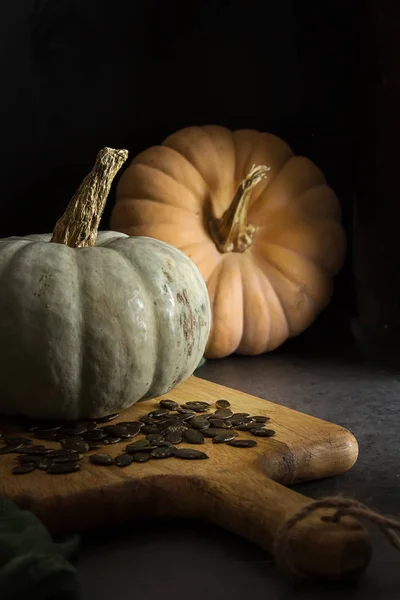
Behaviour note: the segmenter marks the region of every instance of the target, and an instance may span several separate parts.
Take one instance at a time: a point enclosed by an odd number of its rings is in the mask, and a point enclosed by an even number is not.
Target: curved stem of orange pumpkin
[[[75,248],[94,246],[96,243],[98,230],[101,218],[114,177],[128,158],[128,150],[117,150],[109,148],[104,148],[98,153],[94,167],[85,178],[69,203],[63,215],[57,222],[50,242],[59,243]]]
[[[241,183],[230,206],[219,219],[213,219],[209,221],[210,232],[217,247],[221,253],[234,252],[243,252],[251,245],[256,229],[255,225],[247,224],[247,219],[248,207],[252,189],[263,179],[266,177],[270,168],[262,165],[260,166],[253,166],[250,172]]]

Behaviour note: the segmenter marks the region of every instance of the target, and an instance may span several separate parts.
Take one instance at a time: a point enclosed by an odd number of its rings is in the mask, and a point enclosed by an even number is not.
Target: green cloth
[[[0,498],[0,600],[20,600],[24,598],[31,600],[82,600],[81,589],[77,571],[68,560],[77,550],[79,543],[79,537],[75,536],[60,542],[54,542],[48,531],[38,518],[30,511],[22,510],[10,501]]]

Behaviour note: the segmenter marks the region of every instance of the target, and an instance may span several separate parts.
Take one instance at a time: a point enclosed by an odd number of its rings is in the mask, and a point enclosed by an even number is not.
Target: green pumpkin
[[[193,373],[202,358],[210,331],[211,313],[207,288],[197,267],[184,253],[165,243],[146,237],[132,237],[116,232],[96,232],[112,179],[128,155],[107,149],[99,154],[95,167],[85,180],[52,234],[0,239],[0,412],[10,415],[21,415],[33,418],[64,420],[101,417],[127,408],[140,400],[165,394]]]

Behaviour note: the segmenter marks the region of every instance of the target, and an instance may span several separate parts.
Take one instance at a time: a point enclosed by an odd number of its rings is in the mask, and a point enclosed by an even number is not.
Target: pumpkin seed
[[[27,463],[25,464],[18,465],[14,467],[13,466],[12,473],[15,474],[24,474],[29,473],[35,470],[36,468],[36,463]]]
[[[145,424],[141,421],[136,420],[134,421],[129,421],[119,422],[118,425],[120,426],[127,427],[125,428],[136,430],[136,429],[138,426],[140,430],[144,425]]]
[[[148,434],[146,437],[146,438],[150,444],[152,444],[166,441],[164,437],[160,434],[159,433],[157,434]]]
[[[94,454],[89,457],[89,459],[92,464],[105,466],[109,466],[114,464],[114,460],[111,455],[107,454],[102,454],[98,453],[100,454]]]
[[[147,415],[143,415],[145,416],[140,417],[140,421],[142,422],[146,425],[154,425],[155,423],[154,419],[153,419]]]
[[[190,413],[173,413],[169,415],[170,420],[173,420],[174,417],[179,420],[183,422],[189,421],[196,416],[196,413]]]
[[[234,428],[239,431],[251,431],[252,429],[261,428],[263,428],[260,426],[253,422],[249,422],[251,423],[246,423],[239,425],[238,425]]]
[[[76,423],[72,424],[69,426],[61,427],[58,432],[64,435],[80,435],[84,434],[87,430],[87,427],[82,423]]]
[[[31,456],[43,457],[47,457],[51,454],[52,450],[53,449],[47,448],[39,449],[35,449],[31,448],[33,449],[29,451],[28,455]]]
[[[127,454],[121,454],[115,458],[115,464],[119,467],[123,467],[127,466],[133,462],[133,458],[131,455]]]
[[[49,458],[55,458],[69,456],[72,454],[77,454],[79,453],[75,450],[65,449],[54,449],[56,450],[51,450],[46,456]]]
[[[56,464],[51,463],[48,467],[47,472],[49,474],[66,474],[78,471],[80,470],[80,467],[79,463],[75,462],[70,462],[66,463]]]
[[[29,445],[33,443],[32,439],[23,437],[7,437],[2,439],[2,441],[8,444],[20,444],[24,446],[25,446]]]
[[[121,442],[121,438],[120,437],[112,436],[107,436],[107,437],[101,440],[101,444],[109,445]]]
[[[186,422],[182,422],[178,420],[174,421],[168,422],[164,425],[160,426],[161,431],[174,432],[182,432],[188,429],[190,427],[189,426]]]
[[[119,413],[112,413],[114,414],[104,416],[104,417],[94,419],[98,422],[96,423],[105,423],[110,421],[113,420],[119,416]]]
[[[209,407],[201,403],[194,403],[194,402],[189,405],[190,404],[185,404],[181,405],[181,408],[191,410],[197,413],[206,412],[208,408]]]
[[[244,419],[243,424],[251,423],[255,423],[255,421],[254,417],[250,416],[249,416]]]
[[[27,455],[23,454],[22,455],[18,455],[15,457],[19,464],[28,464],[34,462],[38,462],[39,458],[36,458],[31,455]]]
[[[62,447],[66,450],[75,450],[79,453],[85,453],[89,451],[89,447],[88,443],[82,440],[77,439],[70,437],[72,438],[67,438],[62,440],[61,443]]]
[[[204,444],[205,440],[203,435],[200,430],[192,429],[188,429],[183,432],[183,436],[184,440],[188,443],[195,444]]]
[[[136,452],[131,455],[134,462],[138,462],[140,463],[148,461],[150,458],[150,453],[144,452]]]
[[[122,438],[123,437],[124,437],[126,432],[126,428],[125,427],[121,427],[117,424],[115,425],[107,425],[102,427],[102,430],[108,435]]]
[[[156,425],[144,425],[141,430],[143,433],[148,434],[155,433],[159,433],[160,431],[159,427]]]
[[[0,455],[11,453],[22,448],[23,444],[13,443],[15,444],[6,444],[2,447],[0,449]]]
[[[270,421],[270,419],[269,417],[261,416],[254,416],[252,417],[255,423],[262,424],[268,422],[266,421]]]
[[[54,450],[52,449],[44,447],[46,446],[38,445],[31,445],[27,446],[21,446],[17,449],[17,453],[20,454],[26,454],[39,456],[43,456],[48,454]]]
[[[220,443],[224,443],[232,440],[237,436],[237,432],[232,432],[226,431],[225,433],[214,436],[212,440],[214,444]]]
[[[271,437],[275,435],[276,433],[274,430],[270,429],[260,428],[256,428],[258,429],[253,429],[251,430],[251,434],[258,437]]]
[[[20,450],[22,453],[26,453],[31,450],[35,450],[44,449],[46,448],[46,446],[42,444],[34,444],[27,446],[29,445],[22,446]]]
[[[125,426],[128,432],[132,434],[131,437],[133,437],[137,435],[141,432],[141,428],[143,427],[143,423],[136,421],[137,422],[132,422],[129,424],[128,424]]]
[[[166,440],[171,444],[177,444],[181,443],[183,439],[183,432],[188,430],[186,429],[182,431],[178,430],[168,430],[166,434]]]
[[[172,421],[171,419],[167,419],[161,418],[157,420],[158,433],[159,433],[169,425]]]
[[[84,421],[79,421],[80,424],[85,426],[86,427],[86,431],[92,431],[96,429],[97,423],[96,421],[92,420],[82,420]]]
[[[202,417],[192,417],[189,422],[190,427],[193,428],[202,430],[203,429],[207,429],[210,425],[210,423],[206,418]]]
[[[216,410],[214,414],[215,418],[225,419],[229,418],[233,416],[233,412],[228,408],[224,409],[220,409]]]
[[[71,440],[83,442],[85,441],[83,436],[81,435],[61,435],[58,440],[61,444],[63,441],[70,440]]]
[[[83,455],[82,454],[76,453],[70,452],[72,453],[51,458],[52,464],[65,463],[72,462],[76,462],[80,461],[83,457]]]
[[[195,413],[197,412],[190,408],[185,408],[182,406],[176,410],[180,414],[188,414],[195,415]]]
[[[154,447],[167,447],[172,445],[172,442],[168,440],[164,439],[159,441],[151,443],[151,445]],[[176,443],[178,442],[173,442]]]
[[[231,407],[230,402],[224,399],[220,399],[216,401],[215,405],[217,409],[226,409]]]
[[[245,413],[235,413],[233,416],[226,420],[234,427],[236,427],[244,423],[244,419],[249,415]]]
[[[167,458],[171,456],[172,456],[173,450],[173,446],[168,446],[170,447],[159,447],[152,450],[150,454],[150,457],[159,459],[160,458]]]
[[[206,408],[208,408],[211,406],[210,403],[209,403],[205,401],[189,401],[187,402],[181,406],[189,407],[189,408],[193,407],[202,406]]]
[[[158,410],[154,410],[149,413],[148,416],[149,417],[153,419],[157,419],[164,416],[169,414],[169,410],[167,409],[156,409]]]
[[[228,441],[227,444],[228,445],[236,447],[244,448],[248,448],[253,447],[257,445],[257,443],[255,440],[245,439],[233,439],[235,440]]]
[[[212,427],[220,428],[225,429],[232,428],[232,424],[228,421],[228,419],[215,418],[211,418],[209,422]]]
[[[101,448],[101,444],[99,442],[95,442],[89,441],[87,442],[89,446],[89,451],[96,449],[97,449]]]
[[[52,459],[47,458],[43,457],[40,457],[36,462],[36,467],[40,470],[47,471],[49,466],[52,464]]]
[[[151,444],[150,443],[148,439],[141,439],[127,445],[125,448],[125,451],[131,453],[142,451],[147,448],[149,448]]]
[[[177,402],[170,400],[166,399],[159,401],[160,408],[161,408],[173,411],[173,410],[177,410],[179,406]]]
[[[214,437],[218,435],[222,435],[222,434],[226,433],[226,429],[210,427],[202,432],[205,437],[213,438]]]
[[[155,422],[158,426],[161,423],[165,423],[172,420],[181,420],[184,418],[188,418],[190,415],[178,413],[174,411],[170,412],[166,415],[159,419]]]
[[[34,433],[34,437],[38,440],[49,440],[58,441],[59,437],[59,436],[58,432],[54,431],[55,432],[42,432],[39,430],[36,431],[32,433]]]
[[[35,432],[40,431],[44,433],[47,432],[54,432],[62,428],[62,424],[52,423],[48,423],[34,424],[29,427],[28,426],[28,431],[33,432]]]
[[[174,448],[173,451],[173,455],[178,458],[192,460],[198,460],[205,459],[209,458],[208,455],[203,452],[194,449],[186,448]]]
[[[84,440],[88,442],[95,441],[99,441],[107,437],[107,433],[102,429],[93,429],[95,430],[88,431],[83,434],[83,436]]]
[[[140,431],[140,426],[130,427],[125,427],[118,424],[114,425],[107,425],[102,428],[108,435],[117,437],[125,439],[133,437],[137,435]]]

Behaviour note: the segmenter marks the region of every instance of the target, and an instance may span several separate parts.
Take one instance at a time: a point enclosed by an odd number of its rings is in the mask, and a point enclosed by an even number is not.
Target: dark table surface
[[[150,600],[173,600],[183,597],[193,600],[240,600],[251,592],[252,597],[272,600],[307,599],[397,599],[400,589],[400,553],[396,552],[379,531],[369,527],[374,550],[372,563],[358,585],[336,587],[329,585],[324,587],[295,585],[277,571],[266,552],[229,532],[203,523],[176,521],[165,523],[155,522],[126,525],[114,531],[99,531],[84,538],[77,564],[83,586],[85,600],[108,600],[113,597],[123,600],[140,597]],[[400,515],[400,446],[398,433],[400,424],[400,376],[385,369],[365,364],[356,359],[300,354],[281,353],[249,358],[234,357],[218,361],[209,361],[197,372],[198,376],[337,423],[351,430],[359,440],[360,454],[356,465],[345,475],[294,486],[297,491],[313,498],[340,493],[357,499],[380,512],[395,516]]]

